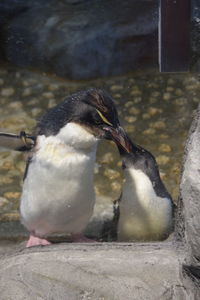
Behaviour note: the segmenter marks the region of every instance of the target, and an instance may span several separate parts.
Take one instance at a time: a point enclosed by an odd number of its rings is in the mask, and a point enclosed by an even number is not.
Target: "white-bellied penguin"
[[[122,164],[125,176],[125,181],[123,185],[122,192],[119,202],[118,221],[117,232],[119,241],[153,241],[166,239],[173,229],[173,202],[160,177],[159,170],[154,156],[148,151],[130,141],[131,149],[129,153],[119,145],[119,149],[122,160]]]
[[[30,152],[25,175],[20,207],[21,217],[22,222],[31,234],[27,246],[32,246],[38,244],[44,245],[50,243],[45,239],[49,234],[56,233],[62,233],[71,234],[74,239],[81,235],[85,228],[92,214],[95,201],[95,196],[93,182],[94,167],[96,156],[96,149],[98,140],[103,138],[112,139],[124,149],[129,152],[129,142],[124,131],[120,125],[116,109],[112,99],[105,91],[98,89],[93,88],[76,93],[68,97],[61,103],[47,111],[41,118],[36,127],[34,134],[36,140],[35,145]]]

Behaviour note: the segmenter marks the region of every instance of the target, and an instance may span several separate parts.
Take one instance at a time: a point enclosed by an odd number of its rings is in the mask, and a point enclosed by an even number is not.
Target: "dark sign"
[[[183,72],[189,70],[190,54],[190,0],[160,0],[159,29],[159,56],[160,72]]]

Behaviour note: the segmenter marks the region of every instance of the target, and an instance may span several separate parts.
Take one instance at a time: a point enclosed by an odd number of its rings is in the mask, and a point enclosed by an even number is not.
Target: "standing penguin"
[[[92,214],[95,201],[95,196],[93,182],[94,167],[96,156],[96,149],[98,140],[103,138],[112,139],[123,148],[129,152],[129,142],[123,130],[120,126],[116,109],[111,97],[105,92],[99,89],[92,88],[88,90],[79,92],[68,97],[61,103],[46,112],[41,118],[36,127],[35,134],[36,139],[35,144],[30,153],[25,174],[20,206],[21,218],[22,222],[31,234],[26,246],[43,245],[50,243],[44,238],[53,233],[65,233],[71,234],[74,240],[78,240],[86,226]]]
[[[143,148],[134,144],[130,140],[131,150],[129,153],[119,146],[119,149],[122,160],[122,165],[124,170],[125,178],[121,197],[119,201],[119,207],[117,211],[118,215],[118,226],[117,230],[118,234],[118,240],[123,241],[153,241],[166,239],[173,229],[173,202],[161,179],[156,161],[152,154]]]

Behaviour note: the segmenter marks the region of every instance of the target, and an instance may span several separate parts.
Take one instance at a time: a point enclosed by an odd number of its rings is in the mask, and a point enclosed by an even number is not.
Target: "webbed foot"
[[[51,243],[45,239],[39,238],[32,235],[30,235],[29,240],[27,242],[26,247],[38,246],[39,245],[45,246],[46,245],[50,245]]]

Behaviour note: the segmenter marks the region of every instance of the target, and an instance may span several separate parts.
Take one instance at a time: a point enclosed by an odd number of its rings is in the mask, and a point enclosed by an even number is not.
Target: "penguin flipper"
[[[0,150],[5,150],[3,149],[10,150],[20,151],[22,152],[31,150],[35,144],[35,137],[31,136],[27,134],[23,131],[21,131],[19,135],[10,133],[0,132],[0,148],[3,148]]]
[[[117,241],[118,236],[117,229],[119,220],[120,212],[120,211],[119,205],[121,197],[120,195],[119,199],[114,200],[113,203],[113,217],[109,220],[105,222],[104,223],[104,224],[101,231],[101,237],[102,241],[110,242]]]

